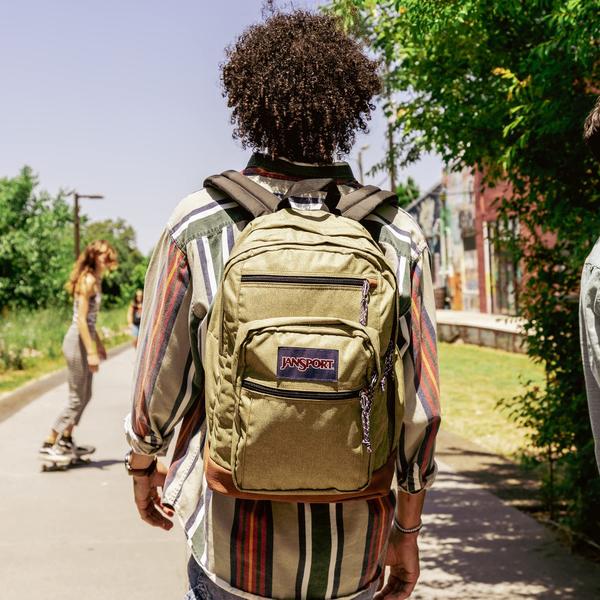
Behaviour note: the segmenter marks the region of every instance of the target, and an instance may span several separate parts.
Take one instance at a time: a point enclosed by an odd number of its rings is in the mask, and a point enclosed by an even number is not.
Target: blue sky
[[[42,187],[53,193],[62,187],[89,194],[104,194],[105,200],[84,202],[83,211],[93,219],[122,217],[135,226],[142,251],[150,250],[178,199],[201,187],[204,176],[230,168],[243,168],[248,155],[232,137],[228,111],[220,92],[218,66],[224,57],[223,49],[248,25],[261,19],[261,0],[223,0],[219,2],[146,0],[21,0],[3,3],[0,9],[0,67],[2,86],[0,97],[0,176],[13,176],[27,163],[39,174]],[[384,122],[379,114],[373,119],[370,135],[360,136],[348,160],[355,169],[357,149],[369,145],[362,158],[366,168],[378,161],[385,149]],[[435,157],[428,157],[400,176],[412,175],[424,191],[440,178],[441,162]],[[303,0],[295,5],[314,7],[320,3],[316,0]],[[384,175],[366,181],[386,185]]]

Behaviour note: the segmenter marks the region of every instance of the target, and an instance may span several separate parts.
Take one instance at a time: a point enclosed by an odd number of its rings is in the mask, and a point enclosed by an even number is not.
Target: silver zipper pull
[[[363,280],[362,290],[361,303],[360,316],[359,321],[361,325],[366,326],[368,318],[368,309],[370,286],[370,282],[367,278]]]
[[[370,417],[372,406],[374,392],[378,377],[376,372],[373,374],[369,383],[360,393],[361,415],[361,419],[363,430],[363,436],[362,443],[365,445],[367,452],[371,453],[372,451],[370,436]]]
[[[394,339],[392,338],[389,343],[388,348],[385,355],[384,362],[384,366],[383,373],[380,384],[382,391],[385,391],[386,386],[388,377],[394,378],[393,377],[394,355],[395,343]]]

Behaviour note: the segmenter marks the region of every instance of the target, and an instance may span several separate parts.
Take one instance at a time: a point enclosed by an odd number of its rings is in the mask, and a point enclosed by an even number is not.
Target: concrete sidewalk
[[[505,505],[494,495],[441,463],[439,476],[427,499],[424,520],[425,526],[421,536],[421,580],[412,598],[422,600],[454,599],[501,600],[532,599],[597,600],[600,596],[600,566],[572,554],[558,542],[552,533],[527,515]]]
[[[64,384],[46,393],[0,424],[0,475],[4,487],[0,507],[0,599],[5,600],[40,598],[47,600],[180,600],[185,592],[186,545],[179,526],[169,533],[149,528],[139,520],[133,504],[130,479],[123,473],[122,458],[126,450],[122,432],[122,419],[128,408],[133,352],[129,350],[105,363],[95,381],[95,396],[76,435],[79,441],[99,446],[91,466],[53,473],[41,473],[36,451],[67,395]],[[600,566],[573,556],[555,541],[552,535],[535,521],[504,504],[486,490],[442,463],[438,482],[429,495],[421,544],[422,576],[413,599],[490,599],[552,598],[588,600],[600,598]]]
[[[94,383],[94,397],[76,433],[76,441],[97,445],[91,465],[62,472],[41,473],[37,450],[66,398],[66,384],[54,388],[0,424],[0,478],[2,482],[2,500],[0,504],[0,599],[17,600],[40,598],[48,600],[180,600],[185,594],[187,547],[178,527],[167,533],[144,524],[138,517],[132,498],[132,481],[124,472],[123,458],[127,450],[122,427],[123,417],[128,410],[133,351],[129,350],[102,364]]]

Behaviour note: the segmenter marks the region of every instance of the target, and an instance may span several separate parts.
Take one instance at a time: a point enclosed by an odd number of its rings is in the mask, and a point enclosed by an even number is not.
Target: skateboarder
[[[440,420],[434,302],[428,245],[418,226],[390,194],[359,185],[347,163],[333,160],[350,151],[357,131],[364,131],[380,86],[376,65],[330,16],[298,11],[276,14],[244,32],[228,51],[221,77],[238,138],[255,152],[242,174],[230,171],[208,180],[204,189],[189,196],[177,207],[155,249],[146,280],[132,411],[124,423],[132,451],[126,458],[127,472],[133,476],[135,501],[143,521],[169,531],[173,509],[178,514],[191,547],[189,598],[373,598],[388,563],[391,573],[380,597],[400,600],[411,595],[419,575],[418,538],[425,490],[435,478],[434,446]],[[181,425],[169,472],[155,457],[165,454],[177,425]],[[397,473],[398,489],[390,490],[389,467]],[[233,416],[237,372],[238,412]],[[231,466],[238,458],[247,468]]]
[[[96,321],[100,307],[102,275],[106,270],[116,268],[117,258],[115,250],[105,240],[98,240],[89,244],[78,258],[73,268],[66,288],[73,297],[73,319],[64,339],[62,349],[67,362],[69,395],[67,404],[58,416],[48,436],[39,450],[39,457],[46,462],[56,465],[67,465],[74,459],[94,452],[95,448],[91,446],[77,445],[73,439],[73,431],[92,396],[92,375],[99,370],[99,361],[106,358],[106,351],[96,328]]]

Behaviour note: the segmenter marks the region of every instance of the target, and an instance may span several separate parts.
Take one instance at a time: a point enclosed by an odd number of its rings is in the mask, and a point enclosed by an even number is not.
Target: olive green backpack
[[[253,217],[231,251],[213,304],[205,349],[205,388],[207,423],[205,465],[207,483],[213,490],[236,497],[301,502],[336,502],[358,498],[372,498],[389,493],[403,412],[402,366],[396,349],[397,289],[396,277],[379,246],[358,221],[395,195],[368,185],[341,198],[333,180],[304,180],[293,185],[283,200],[237,172],[229,171],[207,179],[204,186],[217,189],[246,209]],[[289,197],[325,190],[328,210],[295,210],[289,206]]]

